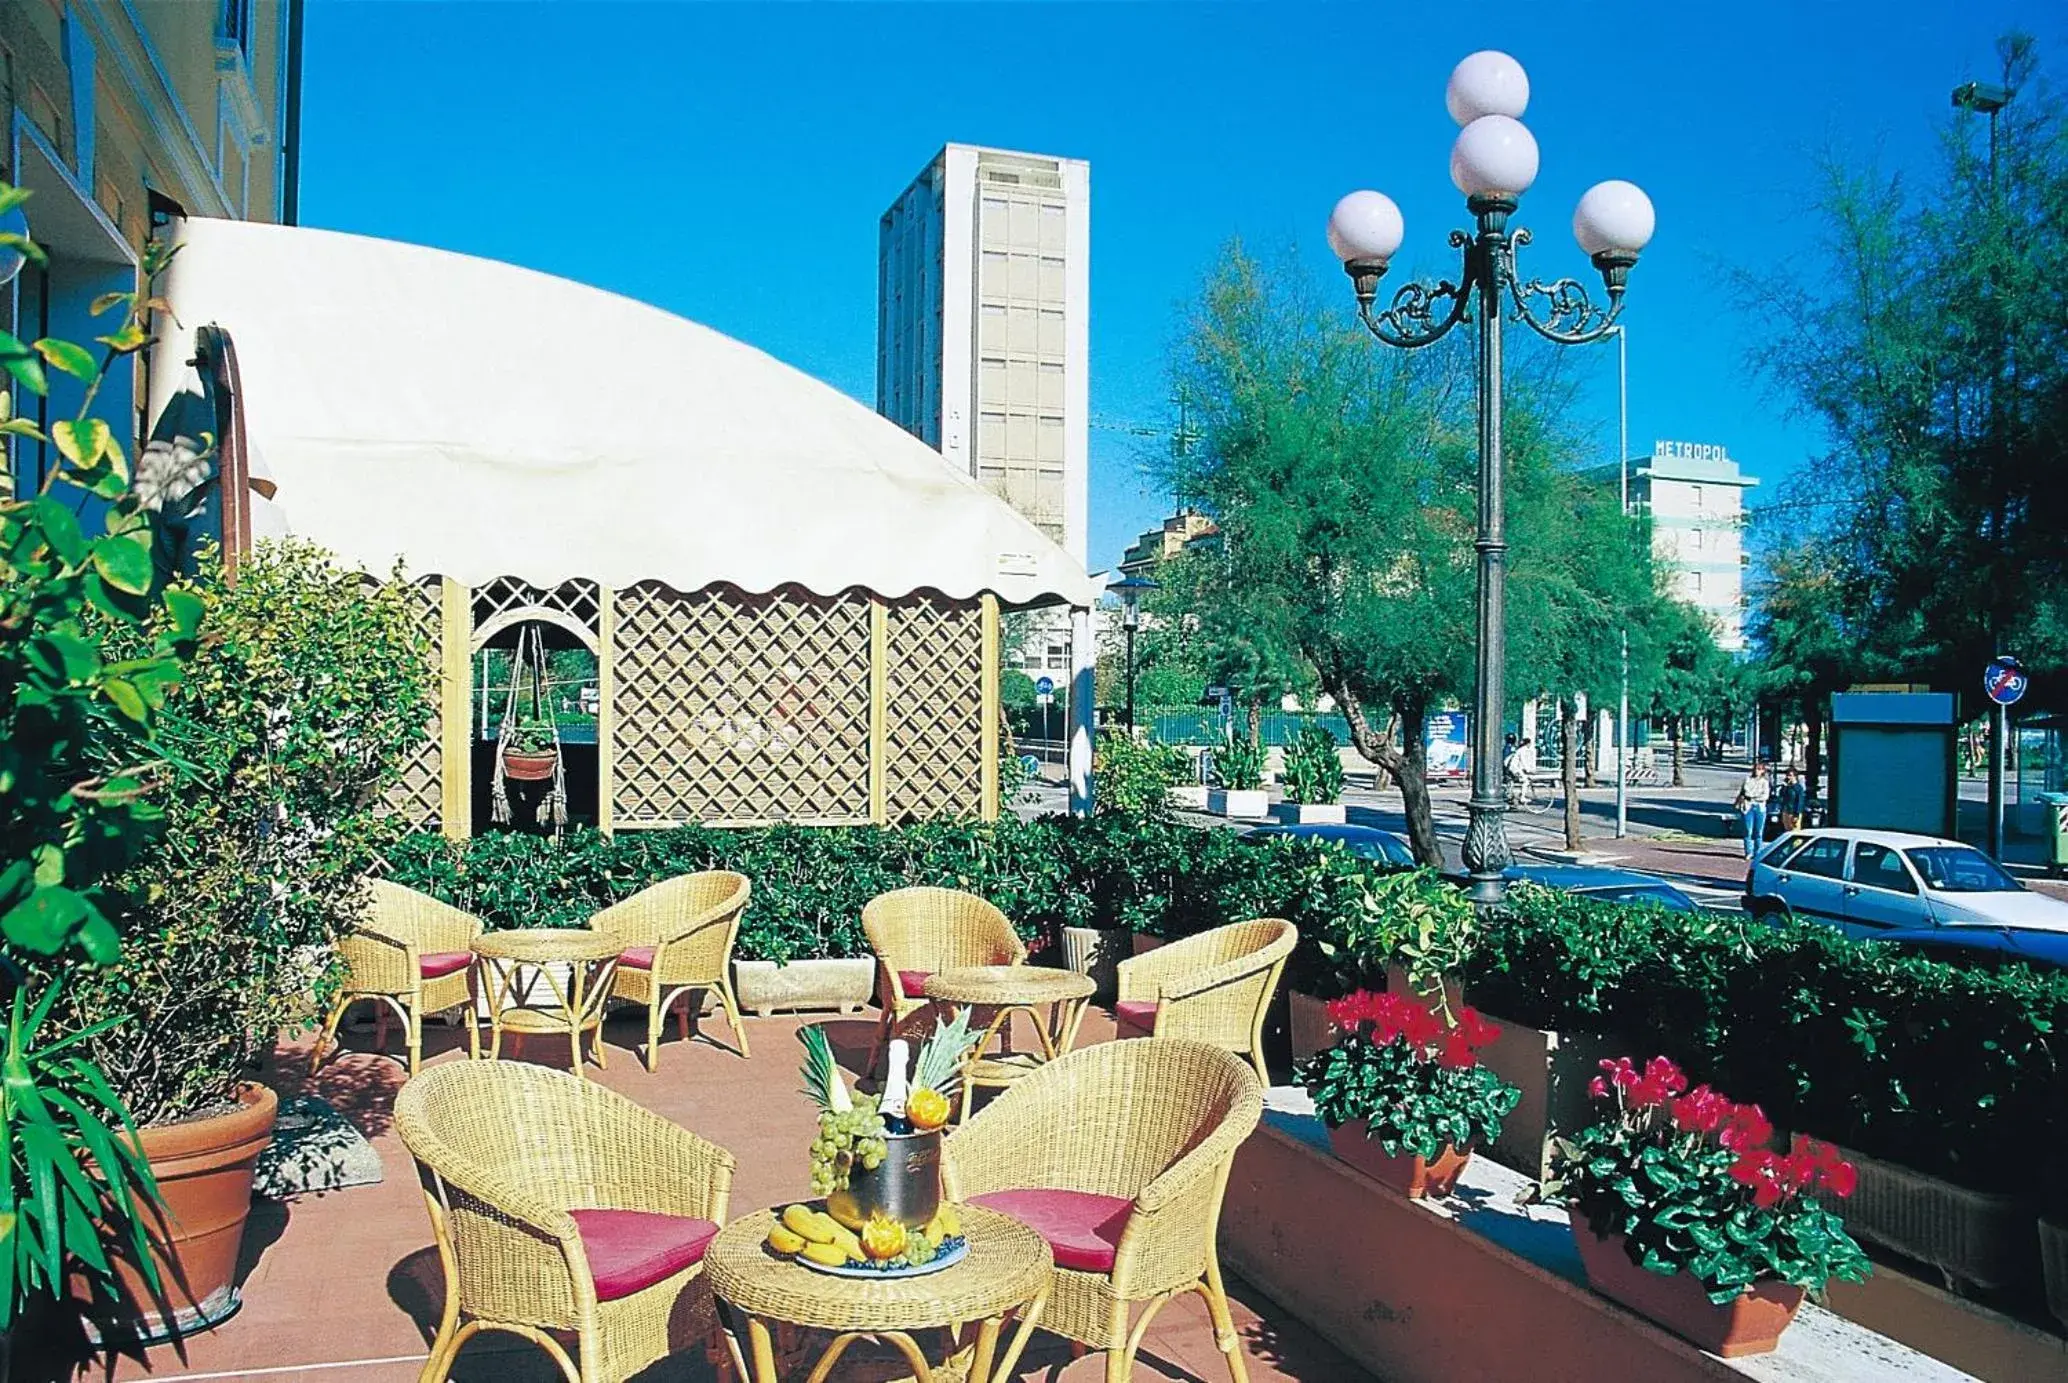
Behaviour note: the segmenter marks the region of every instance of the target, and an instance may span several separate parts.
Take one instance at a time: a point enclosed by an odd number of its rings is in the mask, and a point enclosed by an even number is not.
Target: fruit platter
[[[961,1230],[959,1214],[953,1205],[940,1205],[929,1223],[914,1230],[882,1213],[865,1222],[859,1232],[847,1228],[825,1210],[822,1202],[793,1204],[782,1211],[765,1240],[770,1253],[796,1260],[800,1265],[833,1276],[887,1279],[922,1276],[941,1270],[964,1258],[969,1245]]]

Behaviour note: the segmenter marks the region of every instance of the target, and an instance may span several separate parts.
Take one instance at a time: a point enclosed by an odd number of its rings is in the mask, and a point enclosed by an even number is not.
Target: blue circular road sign
[[[1048,696],[1053,694],[1055,685],[1052,678],[1044,675],[1035,680],[1035,689],[1038,695]]]
[[[1983,685],[1986,693],[1994,703],[2008,707],[2021,699],[2029,687],[2029,677],[2016,658],[2006,656],[1993,659],[1985,671]]]

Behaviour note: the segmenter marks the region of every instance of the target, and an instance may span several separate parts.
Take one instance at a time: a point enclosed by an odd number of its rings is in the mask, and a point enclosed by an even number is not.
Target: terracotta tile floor
[[[399,1061],[370,1053],[371,1032],[347,1033],[347,1052],[327,1063],[312,1088],[351,1118],[374,1141],[386,1173],[382,1184],[257,1206],[247,1236],[243,1309],[238,1316],[177,1350],[166,1346],[116,1364],[114,1379],[263,1379],[270,1383],[398,1383],[417,1378],[441,1297],[438,1267],[412,1163],[389,1123],[393,1096],[403,1077]],[[748,1018],[751,1061],[702,1037],[685,1045],[671,1021],[658,1074],[646,1073],[635,1051],[644,1029],[637,1013],[615,1017],[606,1028],[608,1070],[589,1075],[734,1152],[739,1162],[731,1203],[735,1213],[805,1197],[805,1156],[814,1114],[795,1088],[800,1049],[792,1034],[805,1021],[823,1021],[850,1071],[867,1059],[873,1018]],[[1355,1383],[1369,1376],[1239,1279],[1229,1279],[1251,1379]],[[1219,1383],[1228,1378],[1199,1299],[1188,1296],[1157,1315],[1138,1361],[1137,1378]],[[455,1367],[455,1379],[518,1383],[557,1377],[543,1355],[519,1340],[489,1336],[470,1343]],[[1030,1349],[1018,1376],[1061,1383],[1103,1378],[1099,1356],[1073,1360],[1065,1343],[1044,1334]],[[286,1096],[303,1091],[307,1042],[282,1046],[265,1076]],[[427,1057],[434,1062],[466,1060],[462,1031],[433,1024],[426,1032]],[[659,1366],[646,1377],[707,1380],[711,1372],[701,1358]],[[1081,1042],[1109,1039],[1111,1019],[1095,1010],[1086,1017]],[[565,1047],[541,1043],[537,1059],[566,1062]],[[722,1022],[706,1018],[703,1032],[729,1041]],[[865,1376],[842,1365],[841,1378]]]

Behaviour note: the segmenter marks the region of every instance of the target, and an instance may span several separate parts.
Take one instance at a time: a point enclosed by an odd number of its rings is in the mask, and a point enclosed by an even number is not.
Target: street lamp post
[[[1579,280],[1523,281],[1516,276],[1515,250],[1530,242],[1530,232],[1507,224],[1538,171],[1537,143],[1520,121],[1530,90],[1521,64],[1506,54],[1484,50],[1466,57],[1451,74],[1446,95],[1449,112],[1462,128],[1451,153],[1450,173],[1476,223],[1476,233],[1452,230],[1449,245],[1463,253],[1460,280],[1404,284],[1384,311],[1375,310],[1378,285],[1405,236],[1401,214],[1390,198],[1373,191],[1352,192],[1338,203],[1330,220],[1329,241],[1352,281],[1362,323],[1383,343],[1410,350],[1433,344],[1469,317],[1478,323],[1478,468],[1476,678],[1472,733],[1473,778],[1463,855],[1474,901],[1488,905],[1500,902],[1512,856],[1507,838],[1501,756],[1505,663],[1505,552],[1502,447],[1502,322],[1509,316],[1556,344],[1583,344],[1601,339],[1613,329],[1622,307],[1628,273],[1654,230],[1654,211],[1645,193],[1626,181],[1599,182],[1581,197],[1573,219],[1574,234],[1603,279],[1609,305],[1598,307]]]
[[[1125,674],[1126,724],[1131,735],[1135,727],[1135,636],[1140,622],[1140,600],[1149,592],[1159,588],[1159,583],[1150,578],[1137,575],[1128,575],[1109,584],[1108,589],[1121,599],[1125,644]]]

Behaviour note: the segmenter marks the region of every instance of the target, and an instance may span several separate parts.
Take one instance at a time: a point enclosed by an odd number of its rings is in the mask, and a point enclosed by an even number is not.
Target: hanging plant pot
[[[511,748],[502,751],[502,760],[505,774],[509,779],[521,781],[543,781],[553,778],[559,759],[558,750],[529,751]]]
[[[1669,1276],[1649,1271],[1629,1258],[1623,1236],[1597,1236],[1576,1208],[1570,1215],[1574,1236],[1590,1288],[1701,1348],[1726,1359],[1771,1352],[1797,1313],[1805,1294],[1802,1288],[1774,1280],[1759,1282],[1728,1303],[1713,1304],[1697,1279],[1684,1272]]]

